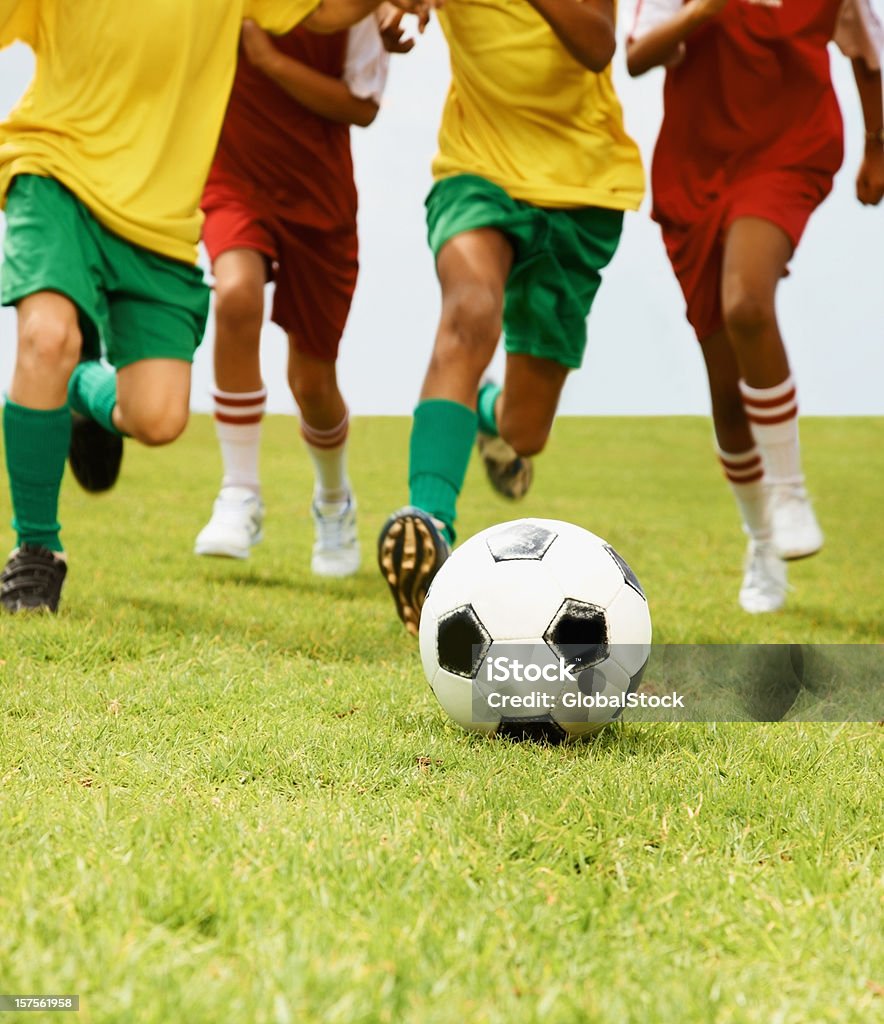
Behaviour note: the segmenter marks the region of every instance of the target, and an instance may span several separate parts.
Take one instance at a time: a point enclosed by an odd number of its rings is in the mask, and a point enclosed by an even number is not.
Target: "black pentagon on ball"
[[[464,605],[447,613],[438,620],[437,627],[437,659],[440,666],[448,672],[467,678],[474,678],[492,643],[490,635],[479,619],[471,605]]]
[[[532,742],[551,745],[558,745],[567,739],[567,732],[550,716],[545,716],[534,719],[524,719],[502,718],[498,726],[496,734],[512,740]]]
[[[514,560],[541,560],[557,536],[555,532],[539,524],[527,522],[516,522],[496,531],[486,538],[486,543],[495,562]]]
[[[543,639],[558,657],[562,658],[569,667],[583,669],[601,663],[609,654],[607,621],[604,609],[590,603],[568,598],[563,602],[544,633]]]
[[[646,601],[646,597],[637,577],[626,561],[618,554],[614,548],[609,545],[605,545],[606,550],[617,564],[620,569],[626,583]]]

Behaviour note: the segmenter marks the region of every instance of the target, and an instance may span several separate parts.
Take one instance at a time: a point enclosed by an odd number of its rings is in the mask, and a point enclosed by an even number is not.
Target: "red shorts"
[[[701,341],[723,328],[721,291],[724,242],[728,229],[738,219],[748,217],[764,219],[780,227],[797,247],[810,216],[832,189],[831,174],[815,174],[798,171],[778,171],[759,175],[731,184],[727,191],[699,211],[695,222],[675,224],[656,212],[654,217],[661,222],[664,243],[687,304],[687,318]]]
[[[205,217],[203,240],[213,264],[221,253],[240,248],[260,252],[267,258],[270,278],[276,283],[271,319],[291,336],[297,349],[320,360],[336,361],[340,341],[349,313],[358,273],[358,242],[356,225],[334,230],[325,230],[288,220],[277,211],[269,211],[251,197],[228,188],[210,187],[204,195],[202,204]]]

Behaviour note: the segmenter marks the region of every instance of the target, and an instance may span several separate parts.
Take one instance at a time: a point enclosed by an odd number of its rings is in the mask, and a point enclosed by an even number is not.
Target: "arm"
[[[613,56],[616,44],[613,0],[527,0],[547,22],[566,49],[578,62],[591,71],[600,72],[609,64]]]
[[[309,30],[319,33],[332,33],[352,26],[374,11],[380,4],[382,0],[320,0],[319,6],[302,22]],[[416,14],[421,18],[430,8],[441,6],[441,0],[395,0],[395,5],[406,12]]]
[[[372,99],[363,99],[353,95],[343,80],[328,75],[285,55],[274,46],[268,34],[253,22],[244,21],[242,33],[243,49],[249,61],[307,109],[333,122],[358,125],[364,127],[372,123],[378,113],[378,105]]]
[[[637,77],[657,66],[673,66],[683,57],[685,40],[698,28],[716,16],[731,0],[689,0],[672,17],[639,36],[630,38],[627,42],[627,66],[630,76]]]
[[[857,196],[860,202],[866,205],[877,205],[884,197],[884,102],[882,98],[882,71],[870,69],[863,58],[855,58],[852,62],[854,74],[862,107],[866,132],[866,142],[864,155],[857,179]]]

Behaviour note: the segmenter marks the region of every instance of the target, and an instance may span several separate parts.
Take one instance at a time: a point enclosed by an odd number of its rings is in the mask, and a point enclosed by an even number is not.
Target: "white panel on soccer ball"
[[[559,659],[542,639],[528,643],[510,644],[492,644],[475,678],[476,689],[492,708],[499,710],[502,718],[511,719],[535,718],[547,715],[555,705],[564,685]]]
[[[489,708],[482,697],[476,692],[473,680],[455,675],[439,667],[432,679],[431,686],[442,707],[454,721],[468,731],[491,733],[495,731],[500,721],[499,713]]]
[[[437,615],[426,601],[421,612],[419,631],[419,641],[421,658],[426,680],[432,680],[438,668],[438,662],[436,646]]]
[[[587,670],[579,676],[577,683],[568,683],[560,698],[559,706],[554,713],[554,719],[569,731],[572,724],[586,723],[603,724],[612,720],[618,712],[618,706],[587,706],[591,698],[597,700],[600,696],[608,700],[622,701],[630,683],[630,678],[619,664],[608,658],[602,663]],[[567,707],[567,703],[574,703],[575,707]]]
[[[476,535],[460,546],[442,566],[432,582],[425,605],[429,604],[438,617],[456,607],[470,603],[475,579],[489,575],[494,563],[486,545],[480,539],[481,535]]]
[[[609,633],[609,643],[612,656],[625,670],[630,677],[636,674],[649,658],[652,629],[649,609],[646,600],[629,585],[625,585],[607,610]]]
[[[493,639],[497,641],[514,640],[527,640],[540,637],[562,603],[563,596],[556,579],[545,569],[545,560],[513,560],[494,563],[493,571],[476,576],[472,590],[471,604]]]
[[[623,575],[618,565],[609,554],[601,540],[587,531],[574,527],[567,532],[563,531],[556,543],[551,546],[544,559],[544,563],[549,572],[554,575],[564,596],[574,598],[605,607],[613,600],[624,583]],[[560,524],[563,528],[572,524]]]

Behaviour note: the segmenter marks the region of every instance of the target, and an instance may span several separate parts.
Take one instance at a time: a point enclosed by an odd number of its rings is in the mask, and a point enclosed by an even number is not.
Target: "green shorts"
[[[592,207],[558,209],[541,207],[512,198],[502,188],[479,176],[459,175],[437,181],[426,199],[429,243],[436,257],[445,242],[466,231],[494,227],[508,237],[514,249],[514,262],[505,288],[504,329],[506,351],[548,359],[572,369],[580,367],[586,344],[586,320],[601,282],[601,272],[615,254],[622,230],[623,211]]]
[[[22,174],[13,180],[6,199],[6,228],[3,263],[0,272],[0,297],[3,305],[12,305],[35,292],[52,291],[66,295],[78,308],[85,357],[96,358],[102,354],[117,368],[148,358],[172,358],[190,362],[202,338],[208,316],[209,290],[198,267],[177,261],[132,244],[104,228],[75,195],[53,178]]]

